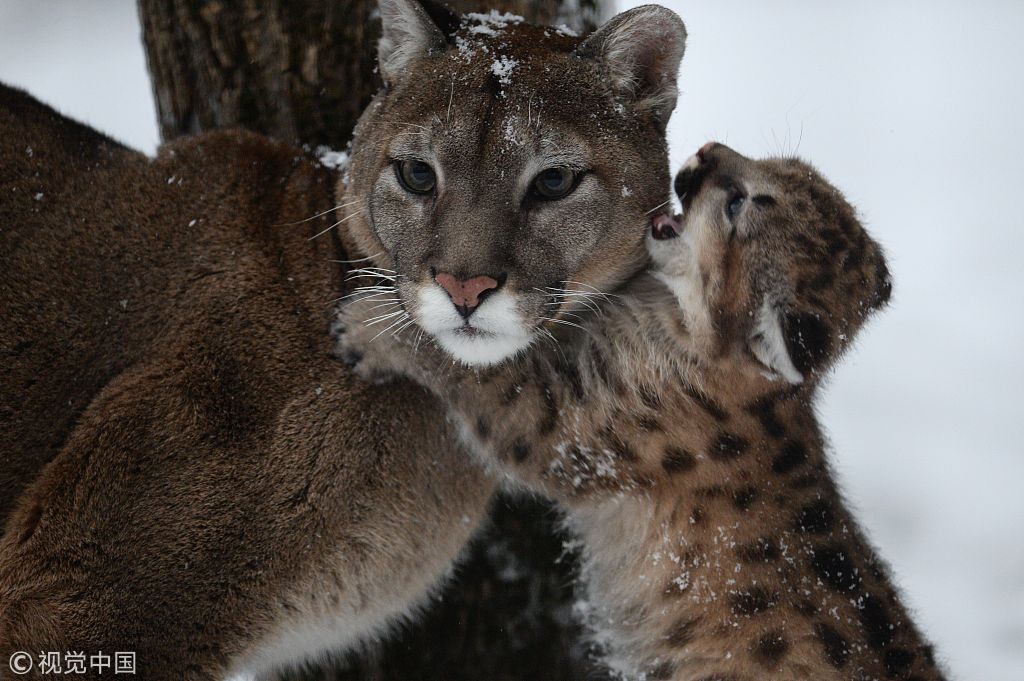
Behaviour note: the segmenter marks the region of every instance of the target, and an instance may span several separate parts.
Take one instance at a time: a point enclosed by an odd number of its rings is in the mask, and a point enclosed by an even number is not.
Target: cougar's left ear
[[[611,19],[585,40],[577,49],[578,55],[602,60],[609,69],[612,86],[632,99],[635,107],[649,109],[654,113],[662,126],[666,124],[676,102],[678,69],[685,50],[686,30],[682,20],[672,11],[657,5],[645,5],[619,14]]]
[[[794,385],[802,383],[803,376],[793,363],[787,345],[783,328],[782,313],[777,305],[769,301],[764,301],[760,307],[754,326],[748,339],[748,347],[754,356],[768,371]]]
[[[447,45],[445,35],[421,3],[416,0],[378,0],[382,24],[382,32],[378,47],[378,62],[381,74],[385,83],[390,85],[397,81],[411,63],[433,52],[446,50]]]

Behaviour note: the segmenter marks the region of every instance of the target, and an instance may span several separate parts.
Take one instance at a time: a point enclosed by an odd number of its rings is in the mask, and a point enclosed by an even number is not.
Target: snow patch
[[[337,151],[330,148],[325,145],[321,145],[316,148],[315,153],[320,163],[326,167],[332,169],[339,169],[343,168],[348,164],[349,158],[349,154],[345,151]]]
[[[494,61],[491,66],[491,71],[498,79],[500,84],[506,86],[511,84],[511,74],[515,67],[520,63],[511,57],[501,56]]]
[[[470,33],[491,36],[497,36],[510,25],[520,24],[525,20],[522,16],[509,13],[499,13],[496,9],[486,13],[468,13],[463,16],[463,25]]]

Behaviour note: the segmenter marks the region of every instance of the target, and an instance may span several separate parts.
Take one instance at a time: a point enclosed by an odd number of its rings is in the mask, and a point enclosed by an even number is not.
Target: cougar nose
[[[467,319],[479,305],[485,297],[500,287],[500,282],[493,277],[480,275],[466,280],[461,280],[449,273],[443,272],[435,275],[435,280],[448,294],[459,313],[463,318]]]

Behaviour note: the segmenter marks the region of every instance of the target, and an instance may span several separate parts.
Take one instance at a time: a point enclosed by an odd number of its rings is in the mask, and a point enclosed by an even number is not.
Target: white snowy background
[[[1024,252],[1024,2],[1009,0],[826,3],[765,1],[681,2],[666,2],[686,20],[690,35],[680,81],[682,95],[671,126],[672,162],[677,167],[706,140],[721,140],[750,155],[799,153],[819,166],[855,202],[874,235],[887,246],[895,281],[894,303],[868,330],[830,383],[821,413],[835,449],[835,465],[848,498],[893,569],[909,601],[955,678],[964,681],[1024,681],[1024,361],[1024,280],[1020,263]],[[23,88],[66,113],[152,154],[159,139],[134,3],[127,0],[0,0],[0,80]]]

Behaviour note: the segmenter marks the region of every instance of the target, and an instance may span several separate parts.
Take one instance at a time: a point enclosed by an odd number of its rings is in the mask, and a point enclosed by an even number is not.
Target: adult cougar
[[[150,160],[66,119],[15,90],[0,87],[0,349],[5,356],[0,375],[0,512],[7,520],[0,546],[0,653],[5,662],[13,651],[136,651],[139,677],[150,679],[218,679],[229,673],[265,673],[374,638],[412,611],[446,574],[483,514],[494,486],[458,448],[436,403],[423,390],[365,387],[331,357],[326,302],[342,292],[347,261],[372,258],[375,266],[396,268],[399,286],[420,324],[468,362],[498,362],[544,334],[543,306],[533,289],[564,286],[570,280],[605,288],[625,279],[642,264],[645,214],[667,199],[668,178],[663,129],[675,98],[674,83],[684,35],[681,22],[669,11],[648,6],[621,15],[586,40],[524,24],[511,15],[457,17],[404,0],[383,0],[380,62],[387,84],[360,124],[346,196],[335,198],[331,174],[291,148],[249,134],[222,132],[174,142]]]

